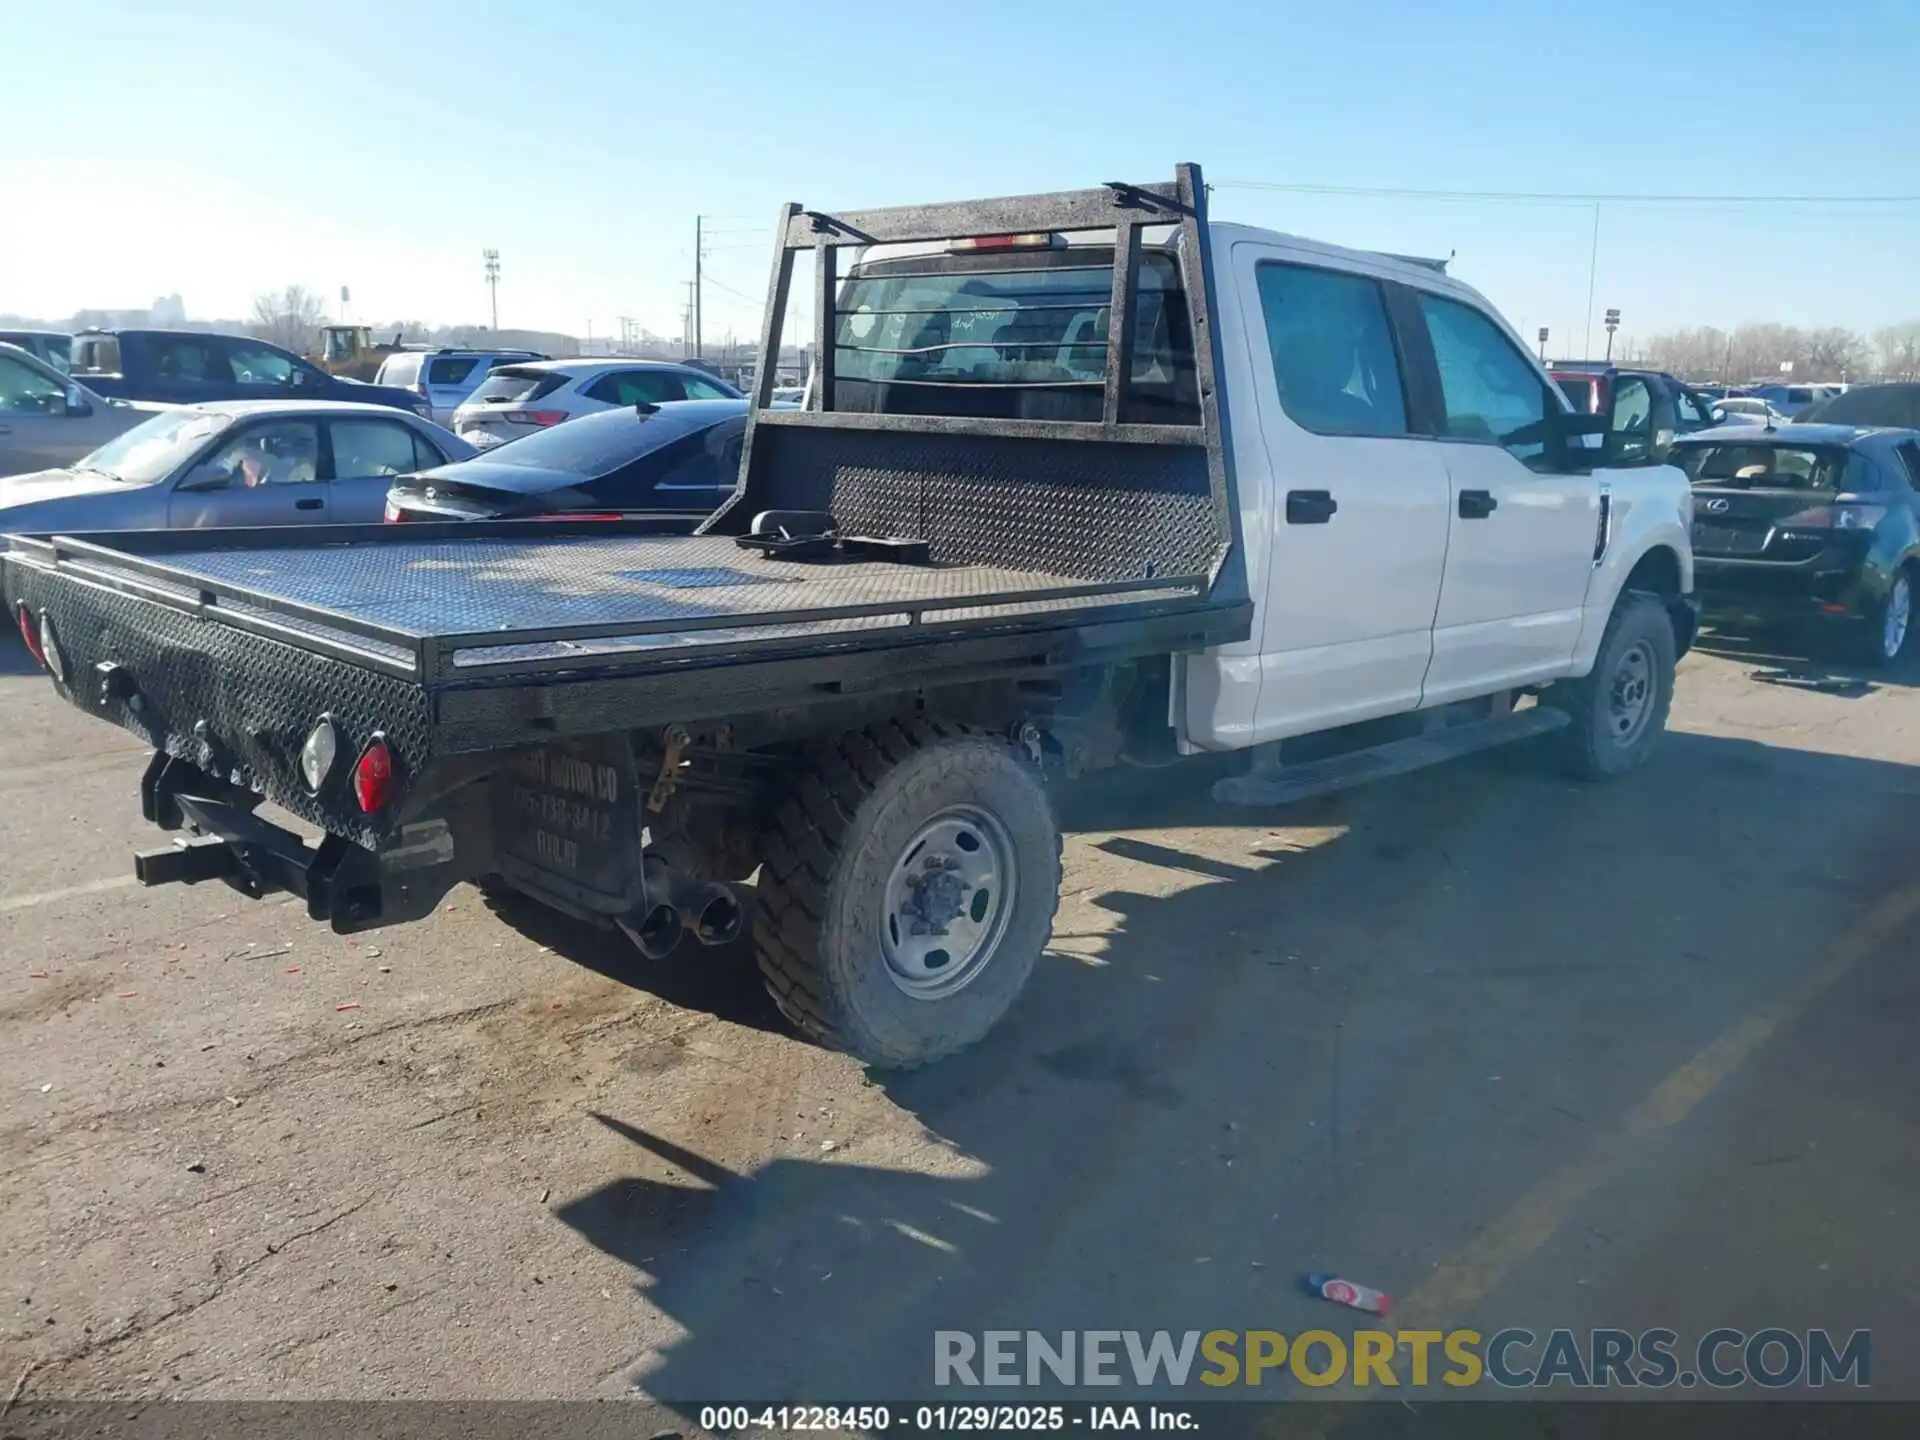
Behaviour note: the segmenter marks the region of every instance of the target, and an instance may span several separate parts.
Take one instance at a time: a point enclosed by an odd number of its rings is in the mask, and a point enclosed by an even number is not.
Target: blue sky
[[[141,305],[176,290],[196,317],[241,316],[255,293],[296,281],[334,297],[348,283],[358,318],[484,319],[483,246],[502,251],[501,324],[606,333],[622,313],[677,334],[696,212],[717,216],[706,335],[755,330],[774,208],[787,198],[835,209],[1162,177],[1178,159],[1201,161],[1210,180],[1505,191],[1789,194],[1920,193],[1920,5],[1907,0],[1673,6],[1639,0],[1216,4],[1214,0],[781,4],[728,0],[241,4],[95,0],[82,8],[13,3],[0,23],[0,88],[12,117],[0,162],[0,310],[60,316],[80,306]],[[1595,307],[1620,306],[1629,332],[1764,319],[1867,327],[1920,315],[1920,206],[1793,207],[1613,204],[1601,206]],[[1221,184],[1213,213],[1348,244],[1457,257],[1454,271],[1490,294],[1524,333],[1546,324],[1558,353],[1585,327],[1594,207],[1277,193]]]

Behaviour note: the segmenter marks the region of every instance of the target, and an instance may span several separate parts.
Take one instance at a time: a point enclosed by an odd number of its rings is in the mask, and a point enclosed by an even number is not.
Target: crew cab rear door
[[[1244,434],[1234,448],[1248,531],[1264,531],[1267,554],[1263,572],[1254,543],[1249,569],[1262,616],[1258,636],[1260,676],[1252,729],[1256,739],[1269,740],[1412,709],[1419,704],[1445,559],[1449,524],[1449,477],[1438,447],[1414,432],[1404,363],[1389,317],[1388,280],[1363,268],[1330,268],[1324,252],[1244,239],[1232,247],[1233,288],[1240,294],[1259,444]],[[1243,409],[1235,429],[1249,429]]]
[[[1554,440],[1546,420],[1565,409],[1564,398],[1500,323],[1464,296],[1417,289],[1404,292],[1410,322],[1404,328],[1423,378],[1422,401],[1435,412],[1427,419],[1450,486],[1444,574],[1434,621],[1432,661],[1425,679],[1421,703],[1430,706],[1565,674],[1581,632],[1597,534],[1600,481]]]

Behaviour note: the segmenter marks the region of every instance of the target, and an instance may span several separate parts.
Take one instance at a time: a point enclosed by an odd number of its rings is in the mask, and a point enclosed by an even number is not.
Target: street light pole
[[[500,252],[496,249],[488,248],[483,250],[486,280],[490,293],[491,328],[498,332],[497,287],[500,271]]]

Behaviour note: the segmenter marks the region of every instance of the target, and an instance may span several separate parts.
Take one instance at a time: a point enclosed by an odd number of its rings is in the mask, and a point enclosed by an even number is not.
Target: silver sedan
[[[474,448],[431,422],[388,406],[343,402],[258,400],[209,403],[167,410],[106,444],[71,466],[0,479],[0,533],[380,522],[390,484],[399,476],[473,457]]]

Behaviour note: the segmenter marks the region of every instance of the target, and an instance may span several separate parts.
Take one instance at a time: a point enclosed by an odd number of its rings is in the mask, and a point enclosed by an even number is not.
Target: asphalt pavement
[[[1065,893],[1051,950],[1017,1011],[978,1049],[917,1075],[880,1075],[796,1039],[765,999],[744,953],[691,951],[650,964],[617,937],[463,889],[427,921],[348,939],[318,929],[288,901],[252,902],[219,885],[141,890],[127,855],[156,841],[138,814],[139,744],[61,704],[16,644],[0,648],[0,1383],[29,1397],[583,1397],[908,1399],[929,1390],[935,1329],[1349,1330],[1368,1320],[1302,1294],[1301,1272],[1330,1269],[1395,1294],[1399,1327],[1872,1330],[1874,1392],[1920,1396],[1920,1249],[1911,1238],[1920,1177],[1920,984],[1912,964],[1920,923],[1920,673],[1868,676],[1723,640],[1684,661],[1670,739],[1651,767],[1615,785],[1578,786],[1518,749],[1269,814],[1221,808],[1181,770],[1104,777],[1069,798]]]

